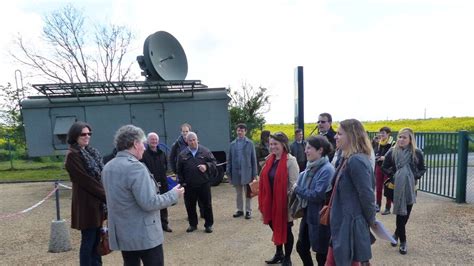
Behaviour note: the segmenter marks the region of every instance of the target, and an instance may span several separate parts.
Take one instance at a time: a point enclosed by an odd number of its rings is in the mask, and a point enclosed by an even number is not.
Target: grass
[[[18,182],[52,180],[69,180],[67,173],[64,168],[64,162],[39,162],[24,160],[13,160],[13,169],[11,169],[11,165],[10,161],[4,161],[0,162],[0,182]]]

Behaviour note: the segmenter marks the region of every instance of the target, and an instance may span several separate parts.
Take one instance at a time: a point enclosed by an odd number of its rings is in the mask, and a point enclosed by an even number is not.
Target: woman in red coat
[[[89,142],[92,134],[91,126],[83,122],[76,122],[69,128],[68,137],[69,150],[66,156],[65,167],[69,174],[72,185],[71,227],[75,229],[81,230],[80,265],[102,265],[101,257],[96,251],[99,240],[100,228],[105,217],[105,194],[101,179],[101,173],[103,166],[102,159],[97,150],[89,146]]]

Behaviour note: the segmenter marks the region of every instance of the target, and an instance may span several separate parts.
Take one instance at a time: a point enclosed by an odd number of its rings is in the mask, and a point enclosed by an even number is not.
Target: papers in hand
[[[372,233],[373,232],[376,236],[377,238],[381,239],[386,240],[394,244],[398,243],[397,242],[393,237],[386,229],[382,223],[381,221],[376,220],[374,226],[371,226]]]

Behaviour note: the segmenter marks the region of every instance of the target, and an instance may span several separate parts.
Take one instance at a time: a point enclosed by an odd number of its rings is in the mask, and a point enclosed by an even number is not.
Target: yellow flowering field
[[[410,127],[416,132],[456,132],[462,130],[466,130],[474,134],[474,117],[454,117],[452,118],[415,119],[417,120],[411,119],[392,120],[384,121],[363,121],[364,126],[368,132],[377,132],[381,127],[386,126],[390,127],[395,132],[405,127]],[[294,139],[294,124],[266,124],[263,129],[272,132],[283,131],[291,140]],[[308,136],[315,127],[315,123],[307,123],[305,126],[305,136]],[[260,129],[253,134],[252,139],[255,141],[259,141]],[[336,130],[338,126],[338,121],[333,122],[333,128]],[[316,134],[317,130],[314,131]]]

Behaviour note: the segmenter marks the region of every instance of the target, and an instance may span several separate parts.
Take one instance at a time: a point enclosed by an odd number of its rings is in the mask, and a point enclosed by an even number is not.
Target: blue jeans
[[[101,257],[97,252],[97,248],[100,238],[100,227],[96,228],[86,229],[81,230],[81,234],[82,238],[81,237],[80,256],[80,266],[91,266],[102,265],[102,261]]]

